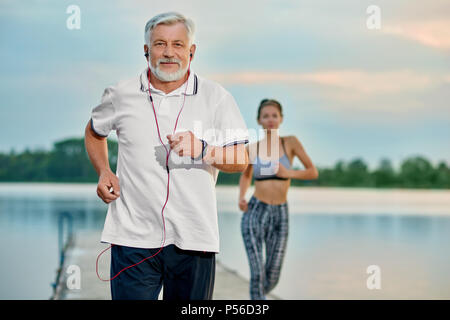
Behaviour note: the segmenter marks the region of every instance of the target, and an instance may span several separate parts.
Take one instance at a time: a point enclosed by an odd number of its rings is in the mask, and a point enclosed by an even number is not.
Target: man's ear
[[[195,53],[196,49],[196,45],[194,44],[192,44],[190,48],[191,60],[194,58]]]

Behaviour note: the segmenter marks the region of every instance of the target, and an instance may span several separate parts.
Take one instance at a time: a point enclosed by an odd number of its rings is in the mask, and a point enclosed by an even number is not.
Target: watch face
[[[203,140],[203,146],[202,155],[202,159],[206,154],[207,146],[208,146],[207,142]]]
[[[204,153],[206,148],[206,141],[202,140],[202,157]]]

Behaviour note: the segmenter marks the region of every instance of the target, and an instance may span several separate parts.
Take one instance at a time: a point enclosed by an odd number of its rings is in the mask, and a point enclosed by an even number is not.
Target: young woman
[[[282,107],[280,103],[275,100],[263,99],[259,105],[257,117],[258,124],[262,126],[266,134],[262,140],[246,146],[249,157],[249,164],[246,170],[241,174],[240,181],[239,208],[244,212],[241,222],[241,230],[250,266],[250,299],[255,300],[266,299],[265,295],[273,289],[278,281],[287,243],[288,229],[288,213],[287,194],[291,179],[313,180],[318,178],[318,172],[298,139],[294,136],[281,137],[277,135],[283,119]],[[255,191],[247,204],[245,194],[251,183],[252,175],[255,180]],[[305,170],[295,170],[290,167],[295,155],[304,164]],[[265,262],[263,258],[263,242],[265,246]]]

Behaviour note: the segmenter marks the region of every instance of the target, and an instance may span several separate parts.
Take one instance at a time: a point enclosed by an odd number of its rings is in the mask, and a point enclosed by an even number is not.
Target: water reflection
[[[450,299],[450,277],[447,271],[450,266],[450,259],[446,253],[450,250],[450,218],[442,217],[379,215],[352,215],[313,214],[309,215],[291,215],[287,253],[280,281],[274,293],[286,299],[444,299]],[[240,233],[240,223],[241,215],[229,213],[220,215],[221,249],[219,259],[245,277],[249,278],[249,269]],[[367,275],[366,270],[369,265],[377,265],[381,268],[383,283],[382,290],[368,290],[366,284]]]
[[[2,260],[8,262],[0,264],[0,275],[2,286],[0,290],[0,299],[48,299],[52,294],[51,284],[54,280],[58,263],[58,219],[61,214],[66,212],[72,215],[74,231],[86,229],[91,230],[100,230],[103,226],[107,208],[105,204],[95,197],[68,199],[61,197],[43,197],[30,195],[24,196],[6,196],[0,193],[0,240],[3,245],[1,250]]]
[[[107,206],[99,202],[95,199],[85,200],[74,200],[52,199],[45,200],[24,198],[26,199],[9,199],[0,197],[0,222],[2,228],[18,228],[18,229],[31,227],[36,228],[54,229],[57,225],[58,216],[63,212],[69,212],[73,217],[75,225],[77,229],[98,229],[102,227],[106,214]]]
[[[450,257],[447,253],[450,249],[450,218],[445,216],[397,215],[385,213],[375,214],[335,214],[325,212],[321,214],[297,214],[291,212],[287,255],[283,267],[280,281],[274,293],[282,298],[293,299],[369,299],[450,298]],[[70,187],[54,189],[37,188],[29,191],[0,192],[0,236],[2,261],[8,262],[0,264],[1,284],[0,299],[47,299],[51,294],[51,283],[54,279],[58,259],[57,244],[57,227],[59,214],[67,211],[73,216],[74,230],[95,230],[99,232],[103,227],[107,206],[96,195],[95,186],[86,189],[76,186],[74,192]],[[221,253],[217,256],[219,260],[245,277],[249,277],[249,269],[240,231],[241,213],[223,211],[219,215]],[[382,273],[382,290],[368,290],[366,286],[366,267],[373,264],[379,265]],[[236,200],[222,195],[218,189],[218,207]]]

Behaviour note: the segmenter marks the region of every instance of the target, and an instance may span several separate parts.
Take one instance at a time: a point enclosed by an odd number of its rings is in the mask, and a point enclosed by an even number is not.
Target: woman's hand
[[[283,178],[291,178],[292,170],[288,169],[280,163],[279,162],[275,162],[277,163],[274,166],[274,171],[276,174],[276,176]]]
[[[241,198],[239,201],[239,206],[240,210],[244,211],[245,213],[248,209],[248,204],[245,198]]]

